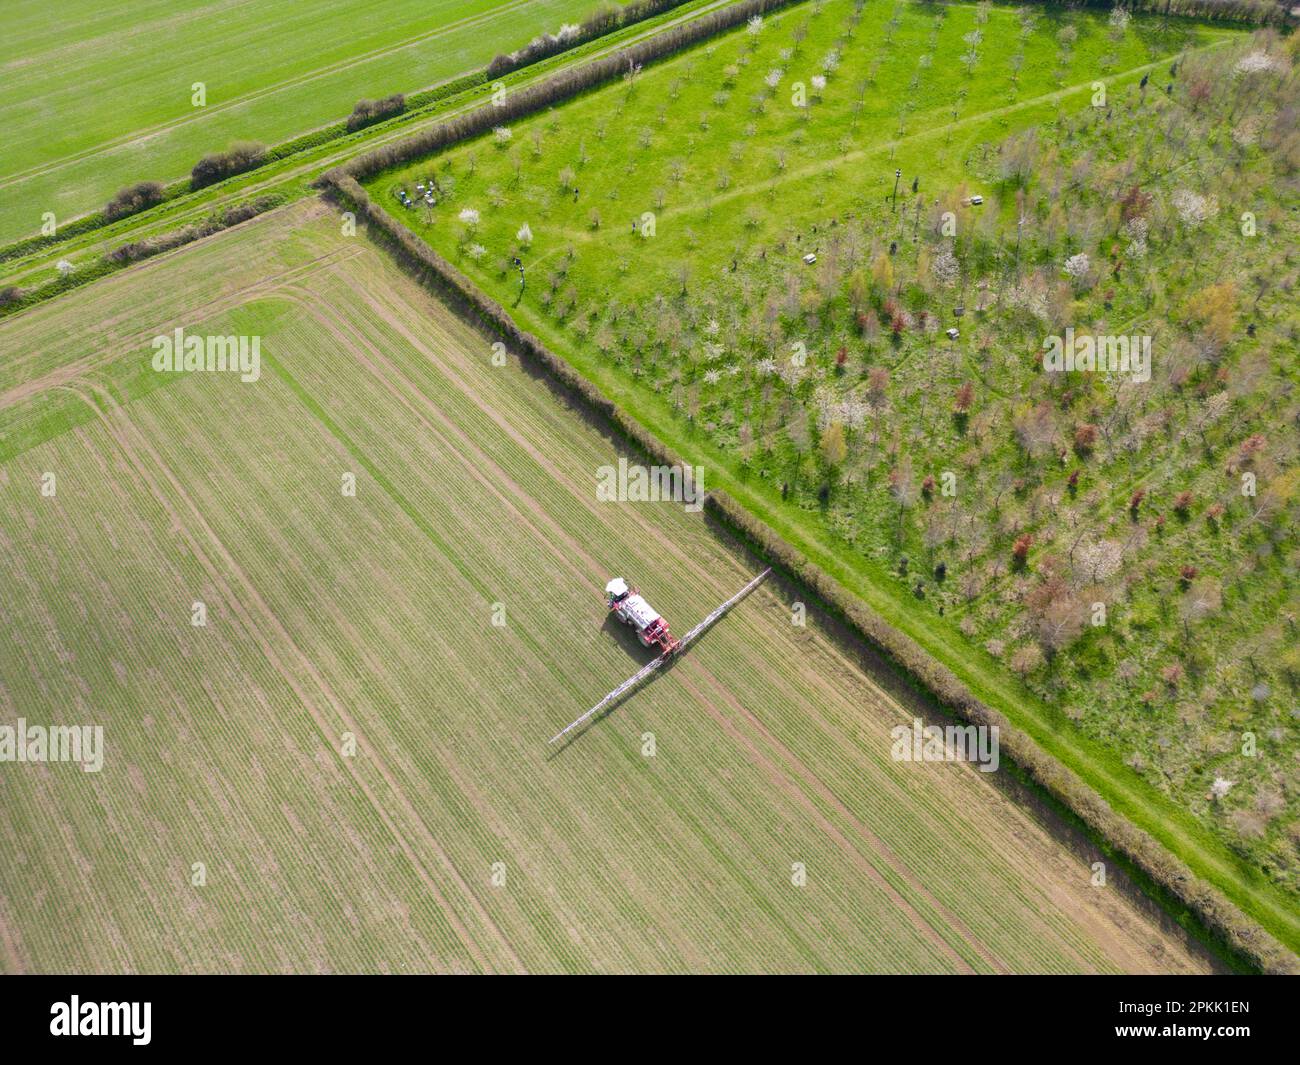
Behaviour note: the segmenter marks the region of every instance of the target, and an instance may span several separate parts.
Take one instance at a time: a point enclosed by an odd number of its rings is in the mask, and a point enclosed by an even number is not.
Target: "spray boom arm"
[[[663,653],[609,693],[594,706],[554,736],[548,743],[555,742],[590,719],[603,709],[615,703],[668,661],[671,653]],[[715,609],[681,639],[676,651],[681,652],[763,582],[771,572],[770,567],[752,580],[738,593]]]

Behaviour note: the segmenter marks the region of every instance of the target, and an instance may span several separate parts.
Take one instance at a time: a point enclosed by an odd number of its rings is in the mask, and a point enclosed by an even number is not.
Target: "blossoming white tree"
[[[1202,196],[1189,189],[1179,189],[1172,195],[1172,203],[1179,217],[1184,224],[1192,228],[1197,228],[1217,212],[1217,200],[1213,197]]]
[[[1243,56],[1237,63],[1234,69],[1237,73],[1246,74],[1272,72],[1282,72],[1286,70],[1287,65],[1285,61],[1279,57],[1274,56],[1265,51],[1259,50]]]
[[[1063,265],[1064,272],[1073,280],[1077,282],[1086,278],[1091,265],[1090,259],[1087,253],[1081,252],[1066,259]]]
[[[933,260],[931,264],[931,272],[937,282],[945,288],[950,287],[957,281],[960,270],[958,262],[950,248],[945,247]]]

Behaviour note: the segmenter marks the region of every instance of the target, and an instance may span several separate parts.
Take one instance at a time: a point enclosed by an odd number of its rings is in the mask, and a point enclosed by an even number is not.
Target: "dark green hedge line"
[[[0,317],[14,313],[114,272],[126,266],[174,249],[236,225],[283,204],[287,198],[281,194],[272,194],[238,204],[213,213],[203,220],[150,238],[121,245],[109,251],[98,259],[43,285],[28,289],[10,286],[0,291]]]
[[[490,80],[558,54],[619,29],[631,26],[680,6],[688,0],[631,0],[621,7],[609,2],[604,2],[583,19],[579,25],[567,33],[539,35],[526,45],[512,53],[497,55],[488,66],[486,72]]]
[[[1279,26],[1289,21],[1289,5],[1275,0],[1126,0],[1123,6],[1132,13],[1158,15],[1250,24]],[[1108,10],[1119,5],[1112,0],[1082,0],[1082,6]],[[1073,5],[1049,2],[1044,6],[1055,7],[1069,7]]]
[[[857,634],[953,715],[968,723],[998,727],[1002,751],[1035,783],[1162,890],[1188,907],[1212,936],[1251,967],[1267,973],[1300,973],[1300,960],[1215,888],[1194,875],[1188,867],[1147,833],[1114,812],[1102,797],[1004,717],[981,701],[947,668],[724,493],[716,490],[707,496],[706,509],[746,539],[758,553],[821,599]],[[683,460],[536,337],[516,325],[503,306],[482,292],[467,276],[377,204],[352,176],[336,168],[324,178],[332,195],[357,213],[425,284],[469,312],[515,351],[546,371],[552,379],[581,400],[586,408],[656,461],[671,466]]]
[[[358,101],[345,124],[348,132],[354,132],[403,113],[407,107],[405,95],[401,93],[397,93],[378,99],[363,99]]]
[[[196,163],[191,172],[191,189],[195,191],[229,178],[258,168],[269,161],[269,151],[266,145],[250,140],[233,143],[226,151],[207,154]]]

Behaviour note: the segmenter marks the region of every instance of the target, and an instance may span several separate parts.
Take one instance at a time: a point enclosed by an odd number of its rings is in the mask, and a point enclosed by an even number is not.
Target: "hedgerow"
[[[267,161],[267,147],[259,142],[244,141],[234,143],[227,151],[207,154],[192,168],[190,181],[192,190],[197,190],[225,179],[257,168]]]
[[[116,220],[149,208],[162,202],[165,196],[164,185],[155,181],[142,181],[121,189],[109,202],[103,211],[107,220]]]
[[[239,224],[283,204],[287,198],[281,194],[270,194],[213,213],[203,220],[153,237],[120,245],[112,249],[99,258],[77,268],[62,272],[58,278],[43,285],[26,289],[12,285],[0,291],[0,316],[11,314],[107,275],[129,265],[175,249]]]
[[[353,111],[346,121],[345,125],[348,132],[353,132],[402,113],[406,108],[406,99],[403,93],[396,93],[377,100],[361,99],[354,107]]]

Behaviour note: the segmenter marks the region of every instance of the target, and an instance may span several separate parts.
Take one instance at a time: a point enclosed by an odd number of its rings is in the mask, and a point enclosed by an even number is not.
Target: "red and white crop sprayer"
[[[670,632],[666,621],[650,605],[636,589],[630,588],[625,579],[618,576],[605,585],[606,599],[609,609],[620,621],[633,627],[642,645],[647,647],[658,645],[664,655],[670,655],[679,649],[680,643]]]
[[[771,572],[769,568],[753,579],[735,595],[719,606],[679,640],[672,635],[666,621],[636,589],[630,587],[624,578],[615,578],[606,585],[606,599],[609,610],[622,622],[634,628],[641,643],[647,647],[658,646],[661,653],[651,662],[608,694],[594,706],[553,737],[549,742],[554,743],[589,720],[601,710],[612,705],[647,677],[677,655],[763,582]]]

